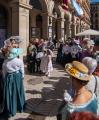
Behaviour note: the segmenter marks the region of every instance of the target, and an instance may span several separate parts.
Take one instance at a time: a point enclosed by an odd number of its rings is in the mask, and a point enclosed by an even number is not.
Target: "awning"
[[[99,31],[94,30],[90,29],[86,30],[80,33],[76,34],[76,36],[88,36],[92,35],[95,36],[99,36]]]

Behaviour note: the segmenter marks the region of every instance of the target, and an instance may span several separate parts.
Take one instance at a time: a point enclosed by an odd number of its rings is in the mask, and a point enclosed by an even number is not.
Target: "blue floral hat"
[[[22,55],[23,50],[20,48],[12,48],[9,52],[8,59],[12,59],[18,57],[21,53]]]
[[[78,80],[85,81],[89,81],[91,79],[90,76],[89,74],[88,76],[88,69],[83,63],[76,61],[71,62],[73,63],[69,63],[65,65],[65,69],[68,74],[73,77],[77,78]]]

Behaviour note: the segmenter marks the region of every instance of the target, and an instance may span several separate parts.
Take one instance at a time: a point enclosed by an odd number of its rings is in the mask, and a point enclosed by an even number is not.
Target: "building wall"
[[[52,37],[52,39],[56,38],[58,42],[59,41],[63,41],[67,39],[69,37],[73,37],[77,33],[84,30],[84,29],[88,29],[90,25],[90,12],[89,14],[90,7],[89,0],[78,0],[79,4],[80,4],[84,11],[85,16],[84,14],[83,18],[78,16],[75,14],[73,6],[71,4],[70,0],[67,1],[69,1],[68,6],[69,4],[69,9],[65,11],[66,10],[63,10],[61,6],[61,2],[57,0],[38,0],[41,9],[36,8],[34,7],[35,1],[35,0],[34,1],[33,6],[31,3],[30,5],[30,0],[0,0],[0,5],[3,5],[7,11],[7,21],[8,19],[7,28],[7,37],[11,36],[12,35],[20,35],[23,39],[23,41],[21,45],[20,45],[24,50],[24,55],[26,54],[26,50],[29,40],[30,40],[34,37],[39,37],[35,35],[34,36],[31,34],[35,34],[32,32],[39,32],[38,28],[36,27],[40,27],[41,29],[41,34],[40,38],[49,39],[47,38]],[[42,20],[42,22],[37,23],[37,16],[42,16],[38,19]]]
[[[78,2],[83,10],[84,13],[83,16],[80,17],[76,16],[75,15],[76,19],[75,17],[75,22],[74,22],[77,28],[76,29],[76,33],[78,33],[90,28],[90,1],[88,0],[78,0]]]
[[[91,4],[91,28],[97,30],[99,30],[99,3],[95,4]]]

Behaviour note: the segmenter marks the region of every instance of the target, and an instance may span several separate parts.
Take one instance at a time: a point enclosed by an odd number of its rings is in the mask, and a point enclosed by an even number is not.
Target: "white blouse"
[[[15,59],[6,59],[3,64],[3,76],[4,78],[6,74],[9,73],[15,72],[19,70],[22,72],[22,76],[24,77],[24,64],[22,60],[18,58],[13,58]]]
[[[82,51],[82,49],[79,45],[77,46],[78,45],[75,45],[71,46],[71,54],[77,54],[77,53]]]

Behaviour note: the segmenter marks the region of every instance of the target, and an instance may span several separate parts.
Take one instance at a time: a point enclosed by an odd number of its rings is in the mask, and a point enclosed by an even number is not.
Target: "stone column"
[[[46,16],[48,21],[47,22],[47,37],[49,37],[53,38],[52,32],[53,30],[53,22],[52,24],[53,20],[53,11],[55,4],[53,0],[48,0],[47,6],[48,8],[48,15]],[[43,20],[43,22],[44,22],[44,21]],[[45,33],[46,33],[46,32],[45,31]]]
[[[72,15],[69,11],[68,14],[67,12],[68,18],[66,22],[66,30],[67,38],[72,36]]]
[[[78,25],[78,33],[80,33],[80,22]]]
[[[76,26],[77,28],[76,20],[76,16],[74,16],[73,27],[73,35],[72,33],[73,37],[76,35]]]
[[[59,19],[57,19],[57,41],[61,41],[59,40],[63,41],[62,40],[64,41],[65,36],[64,33],[65,29],[64,31],[64,22],[65,20],[61,18]]]
[[[53,20],[52,16],[49,15],[48,18],[48,32],[47,36],[48,38],[51,37],[52,38],[53,37],[52,33],[53,29],[53,23],[52,25]]]
[[[64,43],[65,39],[65,28],[64,27],[65,23],[65,19],[62,18],[61,21],[61,39]]]
[[[23,56],[25,56],[27,52],[27,48],[29,41],[29,9],[33,8],[32,7],[26,3],[22,4],[24,3],[18,2],[14,2],[12,5],[12,35],[19,35],[22,39],[23,40],[21,44],[20,45],[20,46],[23,50]]]
[[[61,28],[62,22],[61,24],[61,19],[57,19],[57,41],[60,41],[61,39]]]
[[[69,21],[66,21],[66,38],[71,37],[71,21],[67,20]]]
[[[75,18],[74,13],[72,13],[71,26],[71,37],[74,37],[75,35]]]
[[[15,5],[13,5],[12,8],[12,35],[19,35],[19,6]]]

